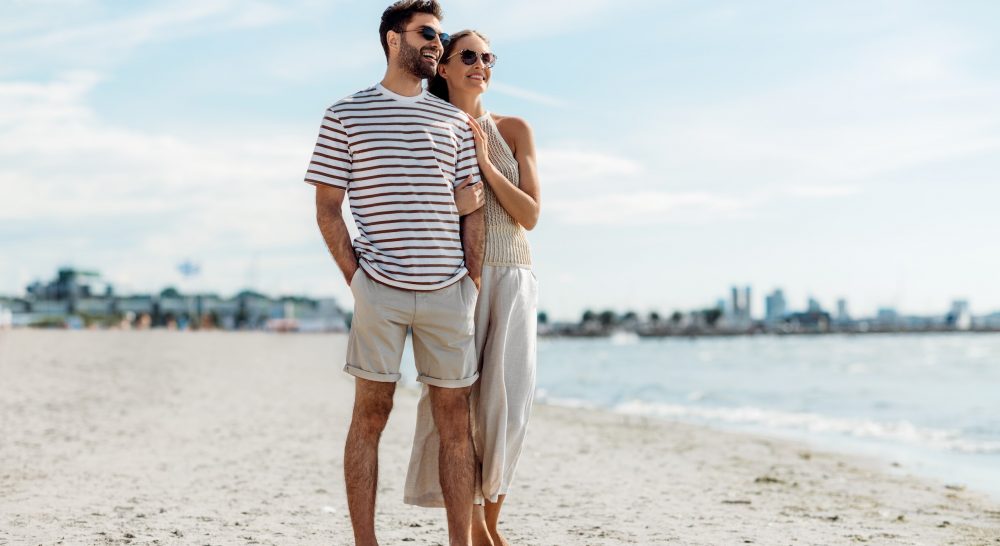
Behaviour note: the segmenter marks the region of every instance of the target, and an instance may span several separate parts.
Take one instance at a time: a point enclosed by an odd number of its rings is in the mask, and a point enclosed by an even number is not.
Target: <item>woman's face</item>
[[[491,77],[491,68],[482,61],[482,53],[492,53],[489,45],[477,35],[471,34],[459,39],[450,54],[450,58],[443,60],[439,67],[439,73],[447,80],[450,90],[461,92],[469,92],[480,94],[486,91]],[[470,65],[463,63],[463,57],[472,58],[471,54],[465,51],[472,51],[475,55],[475,61]]]

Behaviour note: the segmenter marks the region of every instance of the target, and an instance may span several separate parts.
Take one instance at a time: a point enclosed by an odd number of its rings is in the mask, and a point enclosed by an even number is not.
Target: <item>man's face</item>
[[[425,27],[433,29],[436,34],[440,34],[441,30],[440,20],[429,14],[415,14],[404,28],[400,36],[400,46],[397,59],[398,65],[406,71],[421,79],[426,79],[434,76],[443,51],[443,47],[438,36],[431,40],[426,39],[421,31]]]

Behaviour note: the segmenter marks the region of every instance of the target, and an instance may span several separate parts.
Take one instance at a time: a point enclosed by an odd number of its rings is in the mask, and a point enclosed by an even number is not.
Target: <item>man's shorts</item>
[[[417,291],[398,289],[373,281],[359,266],[350,283],[355,304],[344,371],[357,377],[380,382],[397,382],[401,376],[399,372],[408,326],[412,329],[414,356],[419,381],[432,386],[458,388],[470,386],[478,379],[478,360],[476,356],[474,316],[478,291],[468,276],[444,288],[432,291]]]

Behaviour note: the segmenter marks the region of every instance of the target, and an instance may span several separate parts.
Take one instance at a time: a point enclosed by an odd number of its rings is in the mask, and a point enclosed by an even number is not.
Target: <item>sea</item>
[[[640,338],[624,335],[607,338],[552,338],[539,340],[536,401],[549,404],[602,409],[623,414],[678,421],[801,441],[820,449],[882,458],[893,471],[932,477],[950,485],[962,485],[1000,498],[1000,334],[933,334],[709,337],[695,338]],[[409,367],[404,366],[404,378],[413,383],[412,354],[408,349]]]

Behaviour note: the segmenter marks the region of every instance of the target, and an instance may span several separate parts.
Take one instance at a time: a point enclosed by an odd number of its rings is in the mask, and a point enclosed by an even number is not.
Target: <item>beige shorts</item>
[[[432,291],[414,291],[394,288],[374,281],[359,267],[350,284],[355,304],[344,371],[357,377],[380,382],[396,382],[401,377],[399,370],[408,327],[412,329],[414,356],[419,381],[432,386],[458,388],[470,386],[479,378],[476,353],[474,315],[478,292],[468,275],[447,287]]]

